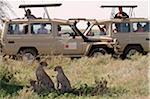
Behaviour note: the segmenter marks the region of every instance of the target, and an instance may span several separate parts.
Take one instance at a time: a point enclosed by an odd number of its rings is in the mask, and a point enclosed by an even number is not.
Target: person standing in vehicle
[[[27,19],[35,19],[36,17],[35,16],[31,14],[31,10],[29,9],[27,9],[25,16]]]
[[[117,19],[123,19],[128,18],[130,17],[126,14],[128,13],[123,12],[122,7],[119,7],[119,11],[115,16],[114,18]],[[123,23],[117,23],[115,24],[117,31],[118,32],[122,32],[121,28],[122,29],[125,28],[125,24]]]
[[[124,12],[123,13],[122,7],[119,7],[119,11],[115,16],[114,18],[120,18],[118,19],[125,18],[129,18],[128,14]]]

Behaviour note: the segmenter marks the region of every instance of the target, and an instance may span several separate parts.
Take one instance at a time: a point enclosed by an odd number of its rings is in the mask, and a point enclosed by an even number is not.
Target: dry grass
[[[64,99],[69,98],[67,99],[74,98],[80,99],[84,98],[89,99],[105,98],[103,99],[110,98],[114,98],[127,99],[125,98],[134,99],[144,99],[148,98],[148,66],[149,66],[148,62],[150,59],[148,56],[136,56],[134,57],[130,60],[125,60],[113,59],[109,56],[94,58],[89,58],[85,57],[80,59],[76,59],[70,60],[72,59],[61,56],[57,56],[59,57],[54,57],[46,61],[49,63],[49,67],[46,71],[55,83],[56,79],[55,78],[56,74],[53,70],[56,65],[61,65],[63,68],[65,73],[71,82],[72,86],[77,89],[81,88],[82,86],[87,92],[90,88],[95,86],[95,81],[100,81],[102,77],[106,79],[108,82],[108,86],[109,90],[110,91],[105,94],[96,96],[91,96],[91,95],[87,93],[86,95],[78,96],[74,94],[69,94],[59,95],[56,93],[51,93],[45,96],[40,96],[35,93],[31,91],[25,91],[28,90],[24,87],[23,89],[20,89],[9,92],[6,87],[2,87],[0,91],[1,95],[0,96],[1,98],[28,99],[48,98],[49,99],[57,98]],[[23,86],[29,85],[29,80],[31,79],[35,79],[35,71],[37,64],[37,63],[30,65],[24,62],[16,61],[12,60],[8,60],[8,61],[0,63],[0,77],[1,81],[7,80],[7,84],[11,84],[12,86],[16,85]],[[87,84],[87,87],[84,87],[85,84]],[[12,89],[14,88],[16,87],[12,87]]]

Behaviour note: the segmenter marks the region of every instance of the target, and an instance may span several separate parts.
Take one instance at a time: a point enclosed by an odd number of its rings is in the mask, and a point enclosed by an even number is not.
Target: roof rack
[[[67,19],[70,20],[86,20],[86,18],[69,18],[71,19]]]
[[[103,5],[99,7],[104,8],[114,8],[118,7],[129,8],[136,8],[138,6],[136,5]]]
[[[139,6],[136,5],[102,5],[99,7],[104,8],[121,8],[119,7],[124,8],[130,8],[129,12],[129,16],[132,17],[134,15],[135,17],[135,14],[133,10],[135,8]],[[114,9],[112,9],[111,13],[111,17],[115,17],[113,16],[114,12]]]
[[[60,3],[55,3],[53,4],[32,4],[20,5],[19,8],[28,8],[41,7],[57,7],[63,5]]]
[[[71,18],[67,20],[72,21],[96,21],[96,19],[92,19],[80,18]]]
[[[52,4],[30,4],[20,5],[19,8],[24,8],[24,9],[26,13],[26,8],[30,8],[43,7],[47,16],[49,20],[51,20],[49,14],[47,10],[47,7],[57,7],[63,5],[60,3],[54,3]]]

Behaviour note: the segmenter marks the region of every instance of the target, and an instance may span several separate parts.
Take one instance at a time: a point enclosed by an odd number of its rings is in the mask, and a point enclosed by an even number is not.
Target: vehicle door
[[[139,44],[142,45],[142,46],[145,51],[150,51],[150,47],[149,49],[150,43],[150,36],[149,38],[150,32],[150,26],[148,21],[146,22],[147,21],[143,22],[133,22],[132,24],[133,30],[130,35],[130,42],[135,44]]]
[[[18,50],[19,50],[20,46],[24,45],[24,43],[29,39],[27,38],[29,34],[28,33],[28,23],[26,22],[20,22],[22,23],[18,22],[20,23],[16,22],[12,22],[8,24],[6,28],[6,31],[4,40],[5,52],[9,54],[17,54]]]
[[[90,30],[85,33],[87,34],[83,34],[87,36],[94,37],[105,36],[109,34],[107,34],[108,32],[108,26],[105,24],[95,24],[91,27],[89,27],[91,28],[87,30]]]
[[[130,42],[129,40],[130,30],[131,26],[130,28],[130,23],[113,23],[112,26],[112,36],[113,38],[117,38],[121,47],[122,52],[123,50]]]
[[[84,54],[87,46],[87,45],[86,41],[85,43],[81,36],[74,36],[72,35],[76,35],[76,34],[69,25],[57,25],[57,32],[58,30],[56,37],[56,43],[55,41],[56,45],[56,49],[59,49],[57,50],[57,54],[60,53],[58,54],[71,55],[77,55],[75,56],[79,55],[79,56]]]
[[[41,54],[45,54],[43,55],[48,54],[53,54],[54,46],[55,46],[53,32],[52,23],[48,22],[32,22],[30,25],[30,33],[31,33],[29,37],[28,38],[28,44],[30,44],[30,46],[35,46],[37,49],[40,55]]]

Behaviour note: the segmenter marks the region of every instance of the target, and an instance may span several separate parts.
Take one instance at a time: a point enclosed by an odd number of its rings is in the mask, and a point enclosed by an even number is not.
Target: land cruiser
[[[90,21],[91,24],[89,26],[83,34],[86,36],[90,37],[94,37],[102,39],[102,38],[107,37],[117,38],[117,39],[119,42],[120,48],[118,50],[121,55],[122,59],[123,58],[129,57],[128,58],[132,55],[133,55],[138,52],[144,54],[150,51],[150,47],[149,49],[150,43],[150,36],[149,38],[150,32],[150,21],[148,19],[144,18],[127,18],[125,19],[118,19],[100,20]]]
[[[116,50],[117,51],[115,46],[117,42],[113,39],[112,38],[110,42],[110,38],[109,36],[109,41],[103,42],[105,41],[101,41],[101,39],[92,39],[85,36],[81,33],[80,32],[73,23],[67,20],[53,19],[54,20],[44,19],[15,19],[11,20],[5,20],[4,24],[4,28],[2,32],[1,39],[2,49],[2,53],[6,54],[7,55],[11,55],[15,56],[19,54],[20,54],[24,57],[26,56],[30,58],[31,57],[32,58],[38,55],[65,55],[70,57],[74,57],[91,56],[96,55],[99,53],[106,54],[104,53],[109,53],[114,54]],[[76,36],[77,32],[80,36]]]
[[[96,38],[89,38],[85,36],[80,32],[76,26],[76,22],[71,22],[70,20],[54,19],[50,19],[48,12],[45,7],[49,7],[60,6],[61,4],[40,4],[36,5],[20,5],[19,8],[24,8],[26,12],[26,7],[43,7],[46,13],[48,18],[41,18],[23,19],[25,18],[9,20],[4,20],[4,26],[1,37],[2,53],[6,55],[15,56],[19,55],[23,57],[27,57],[28,59],[36,57],[38,55],[65,55],[71,57],[94,56],[100,53],[102,54],[109,53],[113,54],[117,52],[117,48],[116,45],[118,44],[117,40],[113,39],[110,37],[104,38],[107,40]]]

